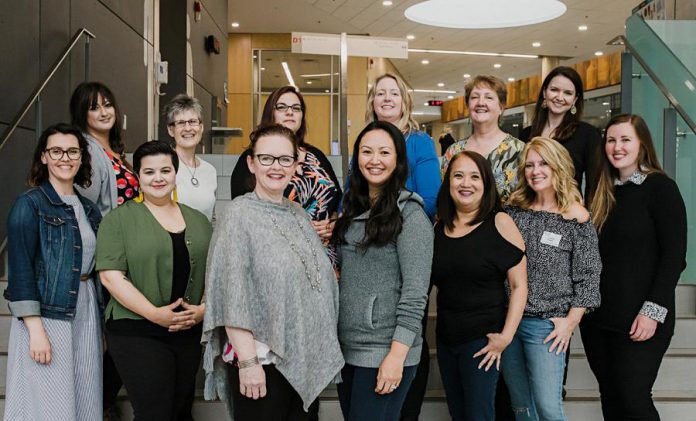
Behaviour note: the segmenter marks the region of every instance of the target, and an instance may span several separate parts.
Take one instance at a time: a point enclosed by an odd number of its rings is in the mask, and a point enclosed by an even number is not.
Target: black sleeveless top
[[[443,224],[439,223],[435,228],[434,253],[431,280],[432,284],[438,287],[437,302],[437,323],[436,332],[438,340],[449,346],[454,346],[484,337],[487,333],[501,333],[505,320],[508,301],[505,284],[508,269],[518,264],[525,253],[503,238],[495,226],[495,215],[490,215],[486,220],[465,236],[453,238],[446,235]]]

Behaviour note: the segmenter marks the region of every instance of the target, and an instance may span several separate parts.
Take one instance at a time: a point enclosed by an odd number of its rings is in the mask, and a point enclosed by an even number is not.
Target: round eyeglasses
[[[44,150],[50,157],[52,159],[57,161],[62,159],[64,155],[68,154],[67,155],[69,160],[76,160],[80,159],[81,155],[81,148],[69,148],[66,150],[57,147],[50,148]]]

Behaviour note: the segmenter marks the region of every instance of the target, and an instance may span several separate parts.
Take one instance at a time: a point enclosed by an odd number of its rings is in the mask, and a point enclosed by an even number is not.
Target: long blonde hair
[[[542,137],[535,137],[528,142],[520,154],[518,169],[519,186],[511,195],[508,200],[509,205],[524,208],[529,208],[537,194],[529,185],[525,176],[525,164],[528,153],[532,150],[539,154],[552,170],[551,182],[555,192],[555,198],[561,213],[566,212],[574,203],[583,204],[582,197],[579,191],[577,183],[574,178],[575,170],[572,160],[566,148],[553,139]]]
[[[393,79],[396,83],[401,95],[401,117],[396,126],[403,132],[418,131],[419,125],[412,114],[413,104],[413,98],[406,85],[400,77],[394,74],[386,73],[377,78],[368,92],[366,112],[365,120],[368,124],[378,119],[374,109],[374,100],[378,83],[383,79],[388,78]]]
[[[589,197],[590,209],[592,216],[592,221],[599,232],[616,204],[614,192],[614,180],[619,177],[619,172],[608,160],[604,147],[607,141],[607,134],[610,127],[623,123],[629,123],[634,129],[640,144],[640,149],[638,157],[638,166],[643,174],[658,173],[663,173],[662,169],[656,154],[651,134],[646,123],[642,117],[634,114],[621,114],[613,117],[608,123],[604,132],[602,148],[596,152],[602,155],[597,158],[596,178],[596,185],[591,189]]]

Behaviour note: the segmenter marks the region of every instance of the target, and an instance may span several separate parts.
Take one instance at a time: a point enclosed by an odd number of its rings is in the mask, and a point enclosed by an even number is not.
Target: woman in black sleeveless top
[[[435,228],[434,254],[431,281],[438,288],[437,303],[437,342],[438,360],[452,420],[495,420],[494,400],[501,356],[503,351],[512,340],[523,313],[527,297],[526,261],[522,236],[511,218],[502,212],[493,174],[488,161],[477,153],[465,150],[454,157],[448,166],[438,198],[438,211],[439,221]],[[510,286],[510,298],[508,302],[505,286],[506,277]]]

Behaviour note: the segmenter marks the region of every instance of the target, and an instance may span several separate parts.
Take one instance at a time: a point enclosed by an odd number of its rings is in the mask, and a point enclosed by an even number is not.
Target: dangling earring
[[[143,193],[141,189],[137,197],[132,200],[137,203],[142,203],[144,199]]]
[[[178,202],[178,198],[177,191],[176,187],[175,187],[172,192],[172,199],[174,203],[176,203]]]
[[[573,104],[570,110],[570,112],[573,116],[574,115],[577,113],[577,109],[575,105],[576,104]]]
[[[541,104],[541,108],[544,109],[548,108],[547,107],[547,103],[545,97]]]

